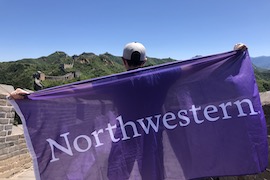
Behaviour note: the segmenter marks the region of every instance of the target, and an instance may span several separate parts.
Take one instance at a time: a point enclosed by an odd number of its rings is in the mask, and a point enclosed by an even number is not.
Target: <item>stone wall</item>
[[[15,114],[14,108],[9,104],[6,98],[8,96],[4,93],[0,93],[0,178],[4,178],[9,177],[32,166],[32,161],[29,153],[27,148],[24,136],[22,129],[19,128],[13,125]]]
[[[75,72],[70,72],[72,73],[68,73],[62,76],[45,76],[45,80],[48,80],[61,81],[71,80],[75,78],[76,77],[75,74],[76,76]]]

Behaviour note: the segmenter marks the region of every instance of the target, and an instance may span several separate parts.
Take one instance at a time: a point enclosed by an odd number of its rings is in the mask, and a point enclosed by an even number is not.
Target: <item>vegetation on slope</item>
[[[105,53],[100,55],[96,55],[92,53],[84,53],[78,56],[69,56],[63,52],[58,51],[46,57],[42,57],[35,59],[25,59],[12,62],[0,62],[0,70],[1,74],[0,79],[0,84],[8,84],[13,85],[15,88],[19,87],[28,89],[33,90],[33,74],[40,71],[46,74],[46,76],[61,76],[67,73],[72,72],[80,72],[80,76],[71,80],[65,81],[58,81],[46,80],[42,82],[45,87],[50,87],[82,80],[103,76],[121,72],[125,71],[122,61],[121,57],[114,56],[108,53]],[[255,74],[259,89],[261,92],[270,90],[270,70],[259,68],[255,66],[254,67]],[[172,58],[165,59],[149,58],[149,56],[147,62],[144,66],[150,66],[164,63],[174,61]],[[65,69],[61,68],[63,64],[73,64],[73,68]]]

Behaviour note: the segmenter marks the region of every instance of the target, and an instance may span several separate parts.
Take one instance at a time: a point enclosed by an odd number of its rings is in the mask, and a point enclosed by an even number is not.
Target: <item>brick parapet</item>
[[[6,142],[0,143],[0,178],[7,178],[19,172],[32,166],[32,161],[28,150],[26,144],[25,139],[23,134],[18,134],[16,135],[11,135],[6,137],[5,141]]]
[[[15,112],[15,111],[11,104],[8,102],[7,98],[7,94],[3,93],[0,93],[0,143],[4,143],[5,141],[3,138],[12,134],[12,127],[14,122]]]
[[[12,134],[13,124],[14,123],[15,111],[11,104],[8,102],[6,94],[0,93],[0,179],[9,177],[32,166],[32,161],[28,150],[26,144],[23,132],[16,134]]]

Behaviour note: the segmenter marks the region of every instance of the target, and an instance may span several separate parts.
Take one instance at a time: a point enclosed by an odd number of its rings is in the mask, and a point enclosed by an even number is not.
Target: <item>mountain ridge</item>
[[[80,76],[75,78],[62,81],[49,81],[45,80],[44,83],[45,87],[50,87],[68,83],[102,76],[118,73],[125,71],[122,61],[121,57],[112,55],[113,54],[107,53],[97,55],[93,53],[87,53],[85,52],[79,55],[68,56],[65,52],[61,51],[56,51],[47,56],[43,56],[38,58],[25,58],[20,60],[7,62],[0,62],[0,71],[2,75],[0,77],[0,84],[8,84],[12,85],[16,88],[19,87],[28,89],[33,90],[33,75],[38,71],[40,71],[48,76],[62,76],[69,73],[74,72],[79,72]],[[148,57],[148,59],[145,66],[150,66],[172,61],[176,61],[169,58],[165,59],[161,59]]]
[[[261,68],[270,70],[270,56],[260,56],[258,57],[251,57],[251,60],[254,65]]]
[[[115,56],[107,52],[106,53],[97,55],[91,52],[84,52],[79,55],[74,55],[70,56],[63,51],[56,51],[46,56],[42,56],[38,58],[25,58],[20,60],[7,62],[0,62],[0,72],[2,72],[0,78],[0,84],[8,84],[12,85],[16,88],[19,87],[28,89],[33,90],[33,75],[38,71],[40,71],[48,76],[63,76],[69,73],[75,73],[80,74],[72,79],[57,81],[52,81],[46,80],[42,83],[47,87],[50,87],[87,79],[118,73],[125,71],[122,60],[120,56]],[[264,68],[270,66],[270,57],[266,56],[262,56],[263,60],[256,58],[251,58],[253,65],[256,78],[260,91],[270,90],[270,69],[266,69]],[[145,65],[146,67],[174,61],[177,60],[169,58],[158,59],[160,58],[147,57],[148,59]]]

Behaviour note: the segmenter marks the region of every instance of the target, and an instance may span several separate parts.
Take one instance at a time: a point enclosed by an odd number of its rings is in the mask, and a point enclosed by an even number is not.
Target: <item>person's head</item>
[[[37,71],[37,72],[33,74],[33,78],[41,79],[40,78],[40,71]]]
[[[129,70],[130,70],[142,67],[146,61],[147,60],[146,55],[146,51],[144,46],[140,43],[136,42],[132,42],[125,45],[123,52],[123,54],[122,58],[126,69]]]

